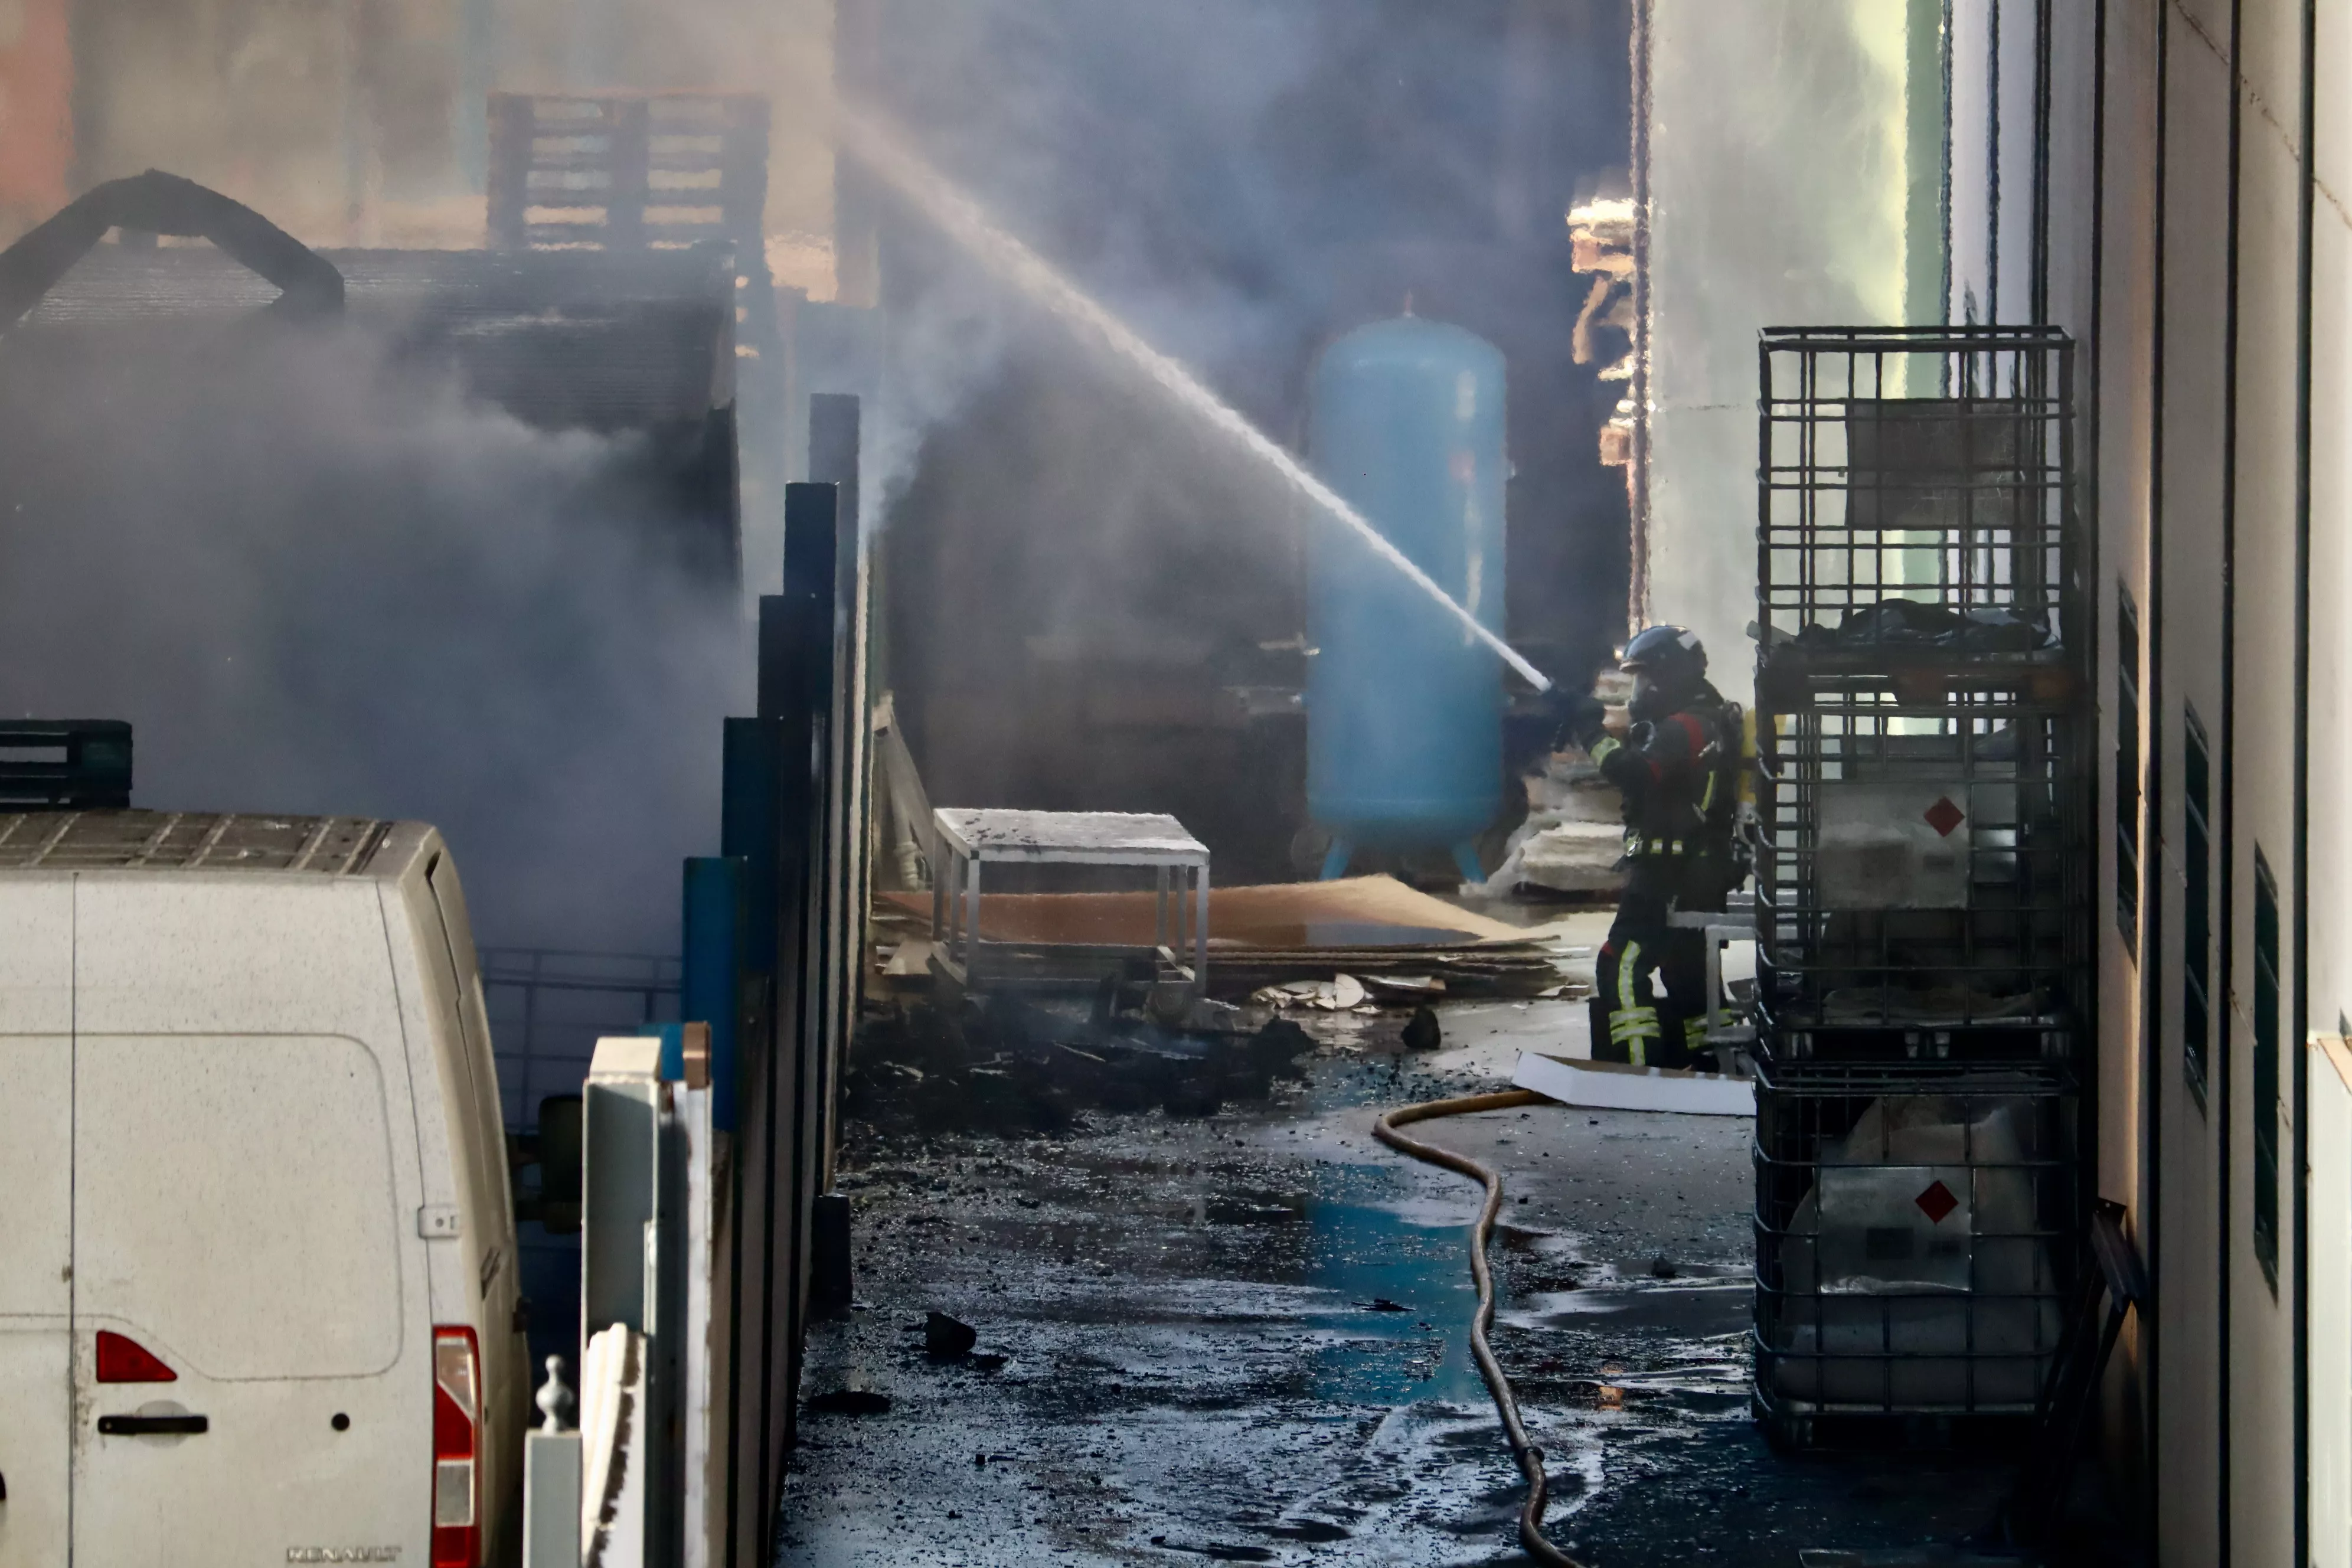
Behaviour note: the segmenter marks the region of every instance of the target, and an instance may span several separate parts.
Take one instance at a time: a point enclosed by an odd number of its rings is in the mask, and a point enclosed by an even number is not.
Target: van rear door
[[[421,1561],[423,1506],[401,1510],[403,1470],[423,1477],[427,1464],[413,1405],[425,1391],[394,1379],[404,1336],[387,1122],[377,1062],[361,1041],[338,1037],[82,1037],[78,1040],[75,1258],[84,1419],[74,1495],[76,1558],[84,1563],[285,1563],[310,1550],[346,1552],[309,1561]]]
[[[0,1102],[7,1120],[0,1137],[0,1568],[52,1568],[67,1560],[72,1412],[71,1345],[71,882],[59,879],[0,882]]]
[[[401,1202],[399,1137],[396,1014],[389,1064],[370,1041],[383,1033],[363,1020],[369,997],[389,995],[381,914],[371,889],[163,886],[85,878],[79,892],[73,1121],[76,1418],[72,1530],[75,1561],[88,1564],[427,1562],[430,1527],[430,1332],[402,1278],[419,1269],[418,1215]]]

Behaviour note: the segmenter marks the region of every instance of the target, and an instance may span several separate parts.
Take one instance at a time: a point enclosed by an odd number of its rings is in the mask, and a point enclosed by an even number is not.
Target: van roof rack
[[[297,872],[338,877],[365,874],[397,825],[382,819],[79,808],[67,810],[0,811],[0,876],[17,871],[63,872],[151,871]]]
[[[129,807],[132,784],[132,727],[122,721],[0,721],[0,810],[121,809]]]

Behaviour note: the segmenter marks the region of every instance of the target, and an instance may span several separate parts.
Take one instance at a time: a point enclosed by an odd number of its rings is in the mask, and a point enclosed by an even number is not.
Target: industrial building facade
[[[2340,807],[2352,731],[2352,0],[1634,0],[1631,12],[1634,285],[1632,615],[1699,628],[1728,688],[1743,668],[1754,584],[1727,567],[1753,550],[1755,334],[1769,325],[2048,325],[2075,340],[2085,625],[2063,629],[2090,658],[2098,902],[2087,1193],[2116,1203],[2155,1286],[2111,1367],[2103,1415],[2108,1473],[2161,1564],[2352,1564],[2352,821]],[[729,62],[659,5],[554,5],[452,0],[284,11],[225,0],[0,0],[0,240],[95,180],[166,160],[275,212],[311,241],[440,247],[479,243],[491,91],[608,87],[613,58],[655,51],[654,75],[696,92],[758,89],[778,107],[764,245],[778,283],[852,306],[888,300],[871,217],[836,219],[828,116],[835,33],[856,47],[872,7],[810,0],[778,6],[756,62]],[[1156,734],[1180,771],[1223,784],[1199,741],[1250,720],[1137,677],[1119,691],[1048,684],[1062,665],[1105,687],[1101,649],[1034,635],[1024,616],[1005,616],[1005,653],[1046,670],[1020,697],[1059,736],[1100,708],[1129,761]],[[940,547],[902,519],[894,593],[935,621],[975,594],[961,516],[942,503]],[[950,680],[980,665],[966,633],[938,659],[939,719],[906,701],[957,785],[947,724],[1000,727]],[[1499,239],[1447,252],[1510,276],[1545,227],[1497,195]],[[1523,0],[1498,45],[1556,32],[1563,58],[1593,37]],[[1560,172],[1520,159],[1495,184],[1505,195]],[[910,635],[895,651],[908,692],[925,668]],[[1034,515],[1005,508],[1006,533],[1040,534]],[[1078,486],[1071,514],[1091,523],[1100,495]],[[229,104],[272,106],[278,117],[231,119]],[[1241,637],[1244,655],[1306,648]],[[1548,95],[1522,81],[1528,126]],[[975,417],[973,441],[1017,447]],[[1218,681],[1257,688],[1254,664]]]
[[[2155,1289],[2110,1368],[2105,1426],[2109,1474],[2162,1564],[2352,1563],[2352,838],[2340,784],[2352,748],[2352,637],[2338,609],[2352,585],[2352,6],[2332,0],[1969,0],[1748,6],[1729,45],[1710,5],[1653,0],[1636,15],[1637,184],[1646,197],[1644,439],[1637,444],[1637,616],[1685,621],[1732,639],[1745,609],[1718,563],[1755,523],[1738,500],[1754,460],[1731,390],[1734,339],[1776,322],[2032,324],[2061,328],[2078,342],[2084,563],[2096,626],[2065,630],[2094,647],[2099,855],[2095,1068],[2086,1076],[2097,1196],[2119,1202]],[[1729,180],[1746,210],[1809,214],[1809,237],[1765,224],[1734,236],[1704,219],[1709,195]],[[1776,61],[1765,89],[1716,79],[1761,54]],[[1740,300],[1693,302],[1686,283],[1730,277]],[[1694,111],[1763,96],[1761,121]],[[1777,153],[1798,143],[1838,152],[1809,162]],[[1809,89],[1839,60],[1840,92]]]
[[[2089,193],[2052,191],[2050,229],[2089,228],[2071,248],[2088,288],[2086,336],[2095,342],[2100,696],[2111,756],[2102,839],[2116,905],[2102,942],[2101,1185],[2132,1206],[2157,1292],[2114,1430],[2137,1435],[2149,1456],[2139,1484],[2160,1562],[2340,1563],[2352,1559],[2352,1060],[2345,1051],[2352,851],[2332,789],[2351,720],[2344,622],[2326,611],[2347,580],[2346,296],[2352,276],[2352,224],[2333,191],[2345,187],[2352,14],[2340,5],[2167,4],[2101,6],[2090,79],[2052,87],[2095,106]]]
[[[2347,1382],[2352,1340],[2352,1169],[2344,1163],[2352,1110],[2346,1072],[2347,840],[2330,785],[2347,736],[2346,637],[2334,603],[2347,569],[2344,303],[2352,264],[2344,189],[2352,17],[2342,5],[2239,4],[2108,5],[2097,82],[2105,96],[2094,284],[2103,361],[2099,405],[2104,659],[2118,762],[2112,800],[2118,912],[2107,942],[2102,1090],[2118,1102],[2102,1129],[2136,1156],[2105,1162],[2110,1178],[2128,1174],[2158,1293],[2152,1331],[2139,1346],[2140,1426],[2154,1436],[2150,1522],[2164,1562],[2342,1563],[2352,1553]]]

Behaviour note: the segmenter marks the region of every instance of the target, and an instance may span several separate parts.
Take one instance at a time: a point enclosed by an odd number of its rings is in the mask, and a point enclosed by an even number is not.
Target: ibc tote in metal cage
[[[1953,665],[1938,671],[1822,673],[1770,660],[1759,679],[1759,832],[1756,847],[1759,1031],[1766,1050],[1784,1063],[1828,1057],[1958,1060],[2067,1056],[2080,1038],[2090,960],[2090,811],[2084,754],[2089,732],[2068,670]]]
[[[1754,1353],[1757,1410],[1777,1440],[1797,1447],[1833,1440],[1841,1426],[1855,1434],[1958,1436],[1965,1427],[2033,1416],[2063,1332],[2081,1248],[2083,1198],[2077,1156],[2078,1098],[2065,1073],[2023,1066],[1954,1069],[1879,1065],[1816,1066],[1798,1076],[1758,1063]]]
[[[1833,661],[1953,654],[2049,657],[2080,637],[2082,600],[2075,567],[2073,343],[2062,331],[2034,327],[1767,329],[1760,341],[1759,632],[1769,651],[1789,642]]]
[[[1780,1060],[2063,1057],[2078,1040],[2088,975],[2091,843],[2082,658],[2087,644],[2074,494],[2072,342],[2047,328],[1769,329],[1760,352],[1758,884],[1760,1043]]]
[[[1953,1436],[1956,1424],[2033,1415],[2063,1332],[2085,1215],[2076,1066],[2089,1014],[2092,853],[2084,660],[2089,631],[2074,494],[2072,343],[2045,328],[1769,330],[1760,345],[1757,879],[1756,1404],[1779,1440],[1807,1446],[1841,1423],[1863,1421],[1882,1436]]]

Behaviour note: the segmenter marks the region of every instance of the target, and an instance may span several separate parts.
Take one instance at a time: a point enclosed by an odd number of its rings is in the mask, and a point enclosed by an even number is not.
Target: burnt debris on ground
[[[893,1000],[866,1019],[853,1042],[845,1082],[846,1116],[878,1131],[1060,1136],[1086,1111],[1199,1118],[1267,1102],[1303,1084],[1318,1042],[1299,1020],[1328,1036],[1350,1035],[1373,1050],[1436,1053],[1448,1044],[1435,1006],[1481,999],[1505,1005],[1570,998],[1590,989],[1591,933],[1561,922],[1520,928],[1375,877],[1329,883],[1219,889],[1211,904],[1212,955],[1205,996],[1150,957],[1154,914],[1148,894],[996,894],[979,916],[997,984],[967,991],[936,972],[925,900],[909,894],[887,894],[879,907],[906,934],[881,953],[880,989]]]
[[[852,1119],[890,1131],[993,1132],[1007,1137],[1066,1132],[1085,1110],[1128,1113],[1157,1109],[1176,1117],[1207,1117],[1234,1103],[1265,1103],[1281,1084],[1304,1084],[1302,1059],[1315,1049],[1315,1041],[1291,1019],[1224,1007],[1215,1022],[1171,1028],[1154,1020],[1147,1009],[1128,1009],[1116,987],[1106,986],[1088,1006],[1003,994],[953,1004],[918,1002],[867,1019],[856,1040],[845,1085],[846,1112]]]
[[[1071,1563],[1091,1568],[1221,1561],[1482,1568],[1515,1562],[1519,1481],[1466,1349],[1472,1290],[1464,1234],[1479,1204],[1475,1184],[1394,1156],[1369,1135],[1377,1109],[1498,1088],[1520,1046],[1559,1047],[1581,1028],[1582,1004],[1562,1000],[1441,1005],[1442,1051],[1405,1049],[1406,1011],[1295,1010],[1318,1049],[1296,1058],[1307,1081],[1206,1118],[1087,1108],[1055,1068],[1037,1068],[1079,1121],[1050,1138],[919,1129],[910,1108],[884,1105],[845,1132],[839,1184],[856,1206],[858,1310],[814,1326],[808,1351],[811,1387],[887,1397],[884,1414],[808,1402],[793,1461],[780,1568]],[[1677,1568],[1706,1562],[1795,1563],[1800,1548],[1826,1544],[1880,1551],[1958,1536],[1986,1520],[2010,1474],[2001,1457],[1877,1453],[1780,1459],[1748,1416],[1751,1129],[1740,1120],[1531,1107],[1444,1121],[1431,1136],[1504,1172],[1512,1201],[1492,1257],[1502,1298],[1494,1340],[1551,1468],[1556,1534],[1581,1559],[1616,1568]],[[955,1041],[964,1074],[1056,1051],[1076,1033],[1016,1047],[941,1014],[912,1031]],[[973,1331],[970,1352],[934,1354],[932,1313]],[[1246,1047],[1245,1035],[1154,1042],[1163,1050]],[[893,1101],[924,1081],[892,1071],[867,1090]],[[1092,1009],[1076,998],[1062,1027],[1083,1026]],[[898,1058],[867,1043],[860,1071]],[[868,1021],[886,1036],[913,1022],[895,1015]],[[938,1348],[952,1352],[963,1338],[944,1322]]]

